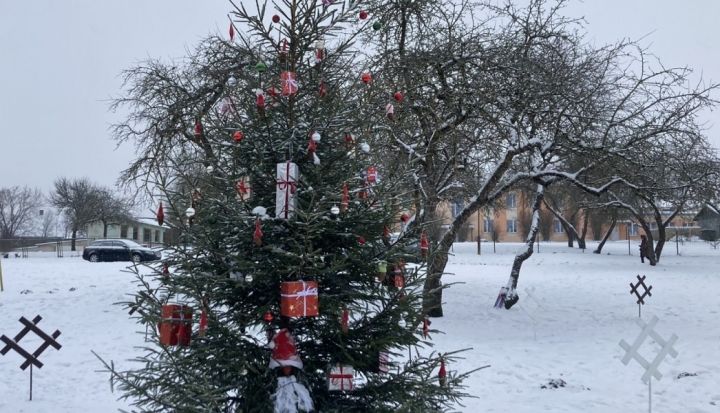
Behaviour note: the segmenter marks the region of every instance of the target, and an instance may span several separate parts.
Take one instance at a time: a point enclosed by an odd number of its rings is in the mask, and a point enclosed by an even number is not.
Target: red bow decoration
[[[235,33],[233,23],[232,25],[232,20],[230,23],[229,29],[229,33],[230,41],[233,42],[234,40]]]
[[[420,241],[420,245],[421,255],[426,258],[429,248],[429,243],[428,238],[424,230],[421,234]]]

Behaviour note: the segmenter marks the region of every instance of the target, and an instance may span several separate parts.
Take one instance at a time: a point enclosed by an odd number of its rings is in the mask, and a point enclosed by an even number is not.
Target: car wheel
[[[142,260],[142,259],[141,255],[137,254],[132,254],[132,261],[137,264],[138,262],[139,264]]]
[[[95,253],[91,253],[93,254],[90,254],[89,259],[90,262],[99,262],[99,255]]]

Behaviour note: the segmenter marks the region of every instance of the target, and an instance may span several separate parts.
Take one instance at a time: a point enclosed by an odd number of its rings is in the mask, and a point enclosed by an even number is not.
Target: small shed
[[[702,207],[698,213],[694,218],[701,230],[701,239],[708,241],[712,241],[717,240],[720,236],[720,210],[716,207],[710,204],[707,204]]]

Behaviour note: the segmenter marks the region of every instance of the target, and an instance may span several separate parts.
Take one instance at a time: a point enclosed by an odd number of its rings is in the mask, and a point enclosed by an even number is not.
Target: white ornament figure
[[[360,146],[361,150],[365,153],[369,153],[370,151],[370,147],[368,143],[364,142],[362,142]]]
[[[284,328],[278,331],[267,346],[272,350],[272,354],[269,367],[273,369],[280,369],[281,376],[278,379],[278,387],[276,391],[272,396],[275,413],[286,413],[309,412],[313,411],[314,407],[310,394],[306,387],[298,381],[293,373],[294,369],[303,369],[303,363],[297,353],[295,341],[288,329]]]
[[[316,142],[316,143],[321,141],[321,136],[319,132],[316,131],[312,133],[311,138],[312,140]]]

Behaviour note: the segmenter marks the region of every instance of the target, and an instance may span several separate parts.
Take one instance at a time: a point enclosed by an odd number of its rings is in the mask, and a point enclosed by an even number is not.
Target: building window
[[[139,240],[139,230],[137,226],[134,226],[133,229],[133,240]]]
[[[159,230],[155,230],[154,233],[154,242],[156,242],[156,243],[160,241],[159,238]]]
[[[456,200],[452,202],[452,214],[454,218],[458,216],[460,214],[464,207],[464,201],[462,200]]]
[[[127,238],[127,232],[128,228],[126,225],[122,225],[120,228],[120,238]]]
[[[516,233],[517,231],[517,220],[507,220],[507,233]]]
[[[143,231],[143,242],[151,242],[152,239],[151,238],[152,234],[150,229],[146,228],[144,228]]]
[[[39,211],[39,216],[43,216],[44,215],[44,211],[45,210],[41,209]]]
[[[565,230],[564,229],[559,219],[554,219],[553,224],[553,231],[556,233],[561,233]]]
[[[506,207],[510,209],[516,208],[516,194],[514,193],[510,193],[506,195]]]
[[[483,227],[483,232],[486,233],[492,233],[494,229],[494,221],[491,219],[486,217],[484,220]]]
[[[634,236],[638,235],[638,231],[639,225],[634,223],[631,223],[629,226],[629,235]]]

